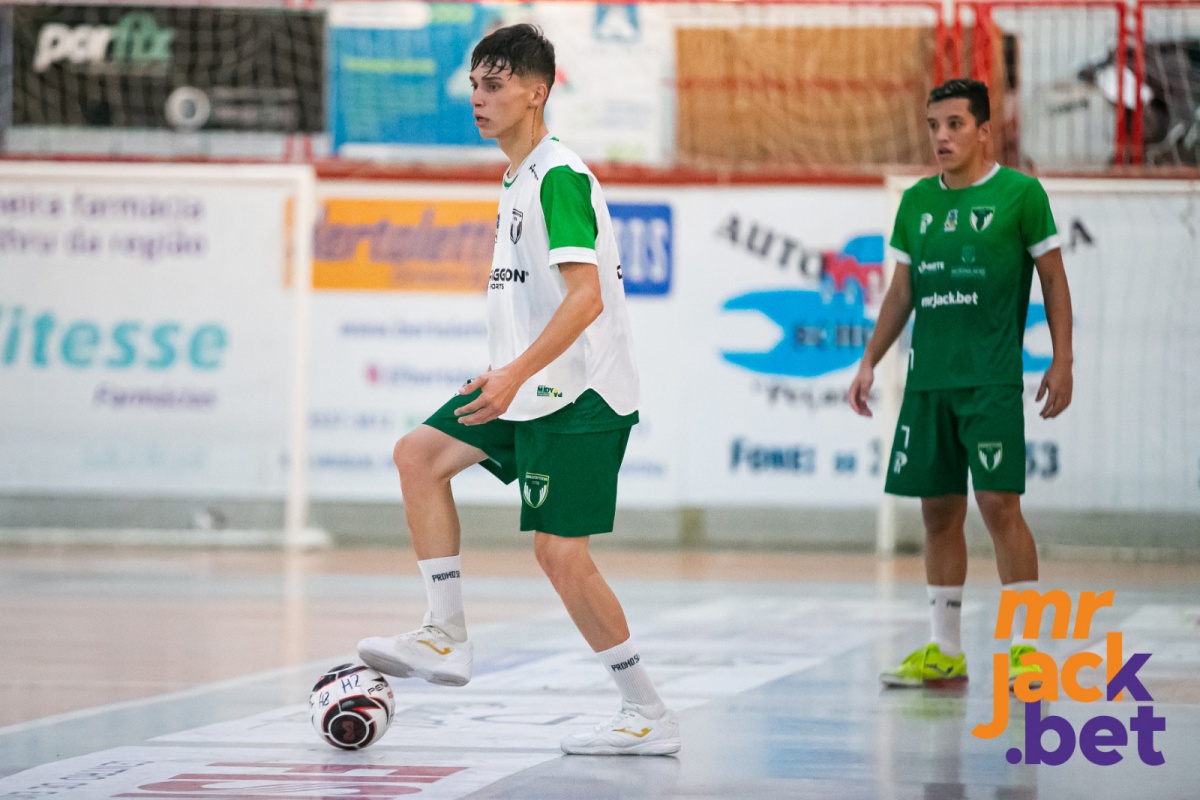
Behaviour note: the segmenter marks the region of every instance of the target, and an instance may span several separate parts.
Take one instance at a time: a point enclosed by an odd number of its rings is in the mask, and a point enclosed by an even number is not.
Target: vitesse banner
[[[216,129],[292,133],[321,132],[324,128],[324,63],[325,19],[322,13],[287,10],[133,6],[54,5],[18,6],[13,11],[13,123],[19,125],[137,128],[171,128],[183,131]]]

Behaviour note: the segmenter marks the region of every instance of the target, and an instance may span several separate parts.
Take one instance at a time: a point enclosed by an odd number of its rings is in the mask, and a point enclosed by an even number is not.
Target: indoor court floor
[[[999,738],[977,739],[970,731],[993,716],[991,653],[1008,647],[992,638],[1000,590],[991,559],[973,560],[964,604],[964,631],[972,681],[959,690],[883,690],[876,675],[926,639],[927,613],[920,559],[879,562],[873,556],[710,552],[598,552],[597,559],[622,599],[643,656],[665,699],[680,715],[684,747],[679,757],[562,757],[557,743],[564,734],[612,715],[618,695],[538,572],[530,550],[466,550],[463,569],[468,619],[475,642],[476,677],[461,689],[393,679],[397,717],[383,740],[366,750],[347,754],[321,743],[308,724],[307,691],[325,668],[350,660],[359,637],[415,628],[424,609],[423,592],[410,550],[335,550],[289,555],[270,551],[26,547],[0,546],[0,762],[0,798],[521,798],[828,798],[832,800],[1057,800],[1067,798],[1197,800],[1200,786],[1200,564],[1042,563],[1042,588],[1115,591],[1115,606],[1097,612],[1089,638],[1045,642],[1044,649],[1059,661],[1082,649],[1103,653],[1106,632],[1121,631],[1124,655],[1151,654],[1138,673],[1166,726],[1152,740],[1166,764],[1143,765],[1134,733],[1115,766],[1094,766],[1079,752],[1059,766],[1008,763],[1009,748],[1026,749],[1022,704],[1003,695],[1013,719]],[[1078,729],[1103,713],[1127,722],[1143,701],[1081,703],[1064,698],[1042,706]]]

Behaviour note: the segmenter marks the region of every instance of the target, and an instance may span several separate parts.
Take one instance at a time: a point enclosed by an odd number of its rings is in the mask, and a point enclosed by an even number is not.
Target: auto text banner
[[[32,181],[0,174],[0,409],[0,486],[4,491],[217,493],[252,496],[282,492],[289,357],[289,304],[284,275],[289,193],[287,188],[216,182],[180,185],[165,174],[161,181],[86,180],[88,166],[79,166],[79,173]]]
[[[853,415],[844,398],[873,327],[882,284],[884,194],[880,189],[815,187],[688,190],[680,208],[679,291],[686,306],[686,325],[677,345],[688,383],[684,408],[689,434],[680,445],[687,454],[685,502],[706,505],[871,505],[879,499],[882,458],[879,423]]]

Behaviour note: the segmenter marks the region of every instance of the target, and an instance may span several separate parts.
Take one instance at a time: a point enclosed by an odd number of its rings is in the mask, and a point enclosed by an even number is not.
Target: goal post
[[[290,549],[320,540],[308,528],[308,442],[312,243],[316,196],[314,169],[307,165],[229,165],[18,162],[0,162],[0,254],[7,266],[0,278],[0,397],[13,412],[1,425],[7,445],[0,457],[0,493],[60,497],[184,498],[201,506],[210,497],[284,501],[282,543]],[[101,526],[119,534],[126,526],[118,522]]]

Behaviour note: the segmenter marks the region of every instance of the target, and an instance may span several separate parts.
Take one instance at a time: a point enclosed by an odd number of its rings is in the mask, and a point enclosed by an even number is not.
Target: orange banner
[[[485,293],[493,253],[498,205],[494,202],[443,200],[352,199],[326,198],[314,235],[313,289],[321,290],[349,290],[475,293]]]

